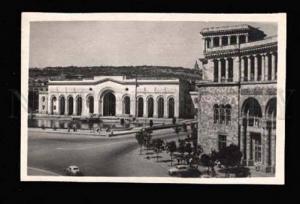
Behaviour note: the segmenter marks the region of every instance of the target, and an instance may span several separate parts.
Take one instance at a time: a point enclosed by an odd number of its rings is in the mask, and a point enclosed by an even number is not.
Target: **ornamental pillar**
[[[146,97],[144,101],[143,99],[143,104],[144,102],[143,107],[143,117],[146,118],[148,117],[147,106],[147,100]]]
[[[254,57],[254,81],[258,81],[258,57],[256,54]]]
[[[165,100],[164,98],[164,118],[168,118],[168,103],[167,99]]]
[[[240,60],[241,66],[240,64],[241,68],[241,77],[240,81],[244,81],[244,76],[245,68],[245,64],[244,61],[246,60],[242,57]]]
[[[153,109],[154,113],[153,111],[153,117],[156,118],[158,117],[158,107],[157,102],[158,104],[156,96],[155,98],[152,99],[154,99],[153,102]]]
[[[269,57],[270,57],[267,53],[265,56],[265,80],[269,80]]]
[[[247,74],[248,80],[246,81],[250,81],[251,79],[251,57],[249,56],[247,56]]]
[[[238,35],[237,34],[236,39],[237,44],[240,44],[240,38],[239,40],[240,36]]]
[[[222,37],[219,37],[219,46],[222,46]]]
[[[228,45],[232,44],[231,43],[231,36],[230,35],[226,37],[228,37]]]
[[[225,81],[228,82],[229,80],[229,62],[230,58],[225,58]]]
[[[249,37],[247,33],[245,36],[245,42],[248,43],[249,39]]]
[[[261,80],[264,81],[265,79],[265,55],[263,54],[261,54],[261,75],[262,73]]]
[[[275,70],[276,66],[276,53],[273,53],[271,54],[272,60],[271,64],[272,62],[272,80],[275,80],[276,78],[276,74]]]

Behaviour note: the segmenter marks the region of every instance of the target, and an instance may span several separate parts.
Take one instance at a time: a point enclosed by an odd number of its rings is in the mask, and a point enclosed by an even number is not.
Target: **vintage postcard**
[[[158,183],[220,184],[284,184],[286,51],[286,13],[268,14],[200,14],[98,13],[85,14],[43,13],[22,13],[21,114],[21,181],[103,182]]]

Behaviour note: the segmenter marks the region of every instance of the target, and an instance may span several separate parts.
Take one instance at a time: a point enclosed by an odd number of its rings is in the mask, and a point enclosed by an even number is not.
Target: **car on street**
[[[170,176],[174,176],[187,177],[199,177],[201,175],[200,171],[196,168],[192,167],[188,165],[178,165],[174,167],[169,169],[168,172]]]
[[[66,175],[71,176],[81,176],[83,175],[78,166],[72,165],[68,167],[65,169],[65,171]]]

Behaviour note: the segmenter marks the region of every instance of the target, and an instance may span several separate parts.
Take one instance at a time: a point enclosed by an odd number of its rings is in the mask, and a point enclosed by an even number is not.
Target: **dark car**
[[[177,166],[170,169],[169,170],[168,172],[170,176],[174,176],[187,177],[199,177],[201,174],[199,170],[197,168],[191,167],[188,165],[177,165]]]

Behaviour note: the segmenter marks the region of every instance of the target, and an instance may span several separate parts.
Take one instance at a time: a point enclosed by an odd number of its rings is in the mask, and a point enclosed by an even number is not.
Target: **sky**
[[[31,68],[36,67],[41,68],[49,66],[134,66],[142,65],[171,66],[193,68],[196,60],[202,55],[203,49],[202,39],[200,32],[203,28],[208,27],[242,24],[248,24],[255,27],[258,27],[268,35],[277,35],[277,25],[274,23],[262,23],[240,22],[236,23],[232,22],[186,22],[164,21],[162,22],[154,21],[73,21],[46,21],[42,22],[30,22],[30,55],[29,64]]]

